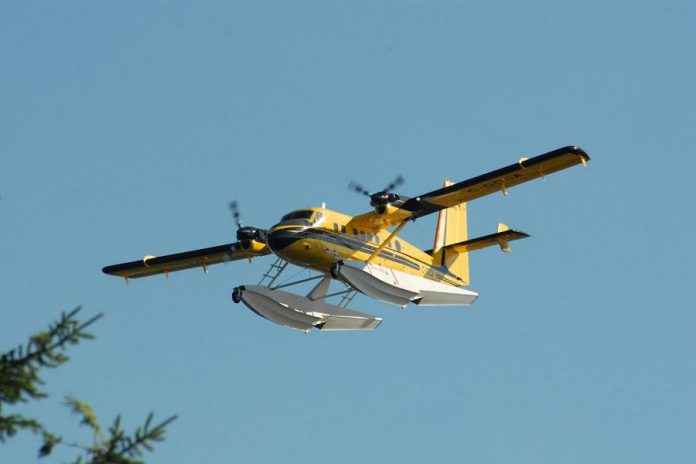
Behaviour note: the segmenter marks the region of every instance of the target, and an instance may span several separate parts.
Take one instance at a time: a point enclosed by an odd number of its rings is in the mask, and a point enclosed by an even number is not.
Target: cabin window
[[[357,229],[353,228],[355,229],[352,229],[352,235],[356,237],[358,236],[358,232]]]
[[[367,233],[367,239],[368,241],[372,241],[373,237],[374,236],[370,233]]]
[[[378,244],[380,244],[380,239],[378,235],[375,235],[375,242]]]
[[[342,226],[341,227],[341,232],[345,234],[347,233],[347,230],[345,225],[344,225]]]
[[[397,239],[395,242],[396,250],[399,252],[401,252],[401,245],[399,241]]]
[[[366,239],[366,235],[364,231],[361,230],[359,234],[360,239],[364,240]]]
[[[337,223],[333,223],[333,228],[335,232],[338,232],[339,231],[339,227]]]

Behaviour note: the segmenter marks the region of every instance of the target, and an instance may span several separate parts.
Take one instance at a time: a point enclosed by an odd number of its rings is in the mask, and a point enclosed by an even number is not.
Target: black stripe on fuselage
[[[272,249],[283,249],[300,239],[311,239],[330,244],[342,246],[353,250],[360,251],[370,254],[374,254],[378,247],[366,241],[347,235],[334,233],[326,230],[314,228],[298,228],[292,227],[273,232],[269,237],[269,244]],[[434,266],[414,259],[402,253],[398,254],[390,250],[383,249],[379,254],[379,257],[404,265],[415,270],[420,270],[420,264],[441,274],[440,278],[455,286],[461,285],[461,282],[457,280],[457,276],[440,266]]]
[[[346,235],[339,235],[320,229],[309,229],[306,237],[330,243],[335,243],[354,250],[362,251],[368,254],[374,254],[378,247],[373,245],[369,242],[365,241]],[[419,264],[405,257],[407,255],[400,256],[390,251],[383,249],[380,253],[380,257],[399,263],[416,270],[420,270]]]

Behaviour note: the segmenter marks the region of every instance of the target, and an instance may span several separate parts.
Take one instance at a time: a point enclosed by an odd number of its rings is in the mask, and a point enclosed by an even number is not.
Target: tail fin
[[[434,246],[432,251],[434,264],[444,266],[452,273],[459,277],[465,286],[469,284],[469,265],[468,252],[460,253],[444,249],[449,245],[468,240],[467,221],[467,206],[465,202],[461,204],[441,210],[438,218]],[[446,187],[454,183],[445,179],[444,186]]]

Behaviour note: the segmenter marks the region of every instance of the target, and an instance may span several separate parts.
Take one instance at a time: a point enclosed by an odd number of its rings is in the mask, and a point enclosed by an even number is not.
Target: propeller
[[[402,185],[405,181],[404,177],[402,175],[398,175],[384,190],[384,192],[389,192],[391,191],[398,186]]]
[[[243,249],[249,249],[253,240],[265,244],[267,240],[267,230],[243,225],[237,201],[230,201],[229,206],[238,229],[236,235],[237,239],[240,243]]]
[[[398,186],[404,183],[406,181],[402,175],[399,175],[381,191],[372,194],[360,184],[354,181],[350,181],[348,188],[360,194],[371,197],[378,194],[383,193],[388,193]]]
[[[370,205],[374,207],[376,211],[380,214],[384,213],[387,205],[399,199],[399,195],[391,193],[392,190],[405,182],[403,175],[398,175],[395,179],[386,186],[383,190],[373,193],[371,193],[360,184],[354,181],[350,181],[348,188],[360,194],[370,197]]]
[[[348,188],[360,194],[363,194],[370,197],[370,193],[366,189],[356,182],[352,180],[349,184]]]
[[[229,203],[229,207],[231,211],[236,224],[239,230],[240,229],[244,226],[243,225],[240,218],[241,216],[239,210],[238,204],[236,200],[234,200]]]

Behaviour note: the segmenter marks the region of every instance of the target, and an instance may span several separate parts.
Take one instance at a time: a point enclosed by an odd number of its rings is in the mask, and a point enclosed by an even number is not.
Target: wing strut
[[[372,262],[393,238],[399,233],[409,220],[403,220],[389,236],[375,251],[366,261],[368,263]]]

